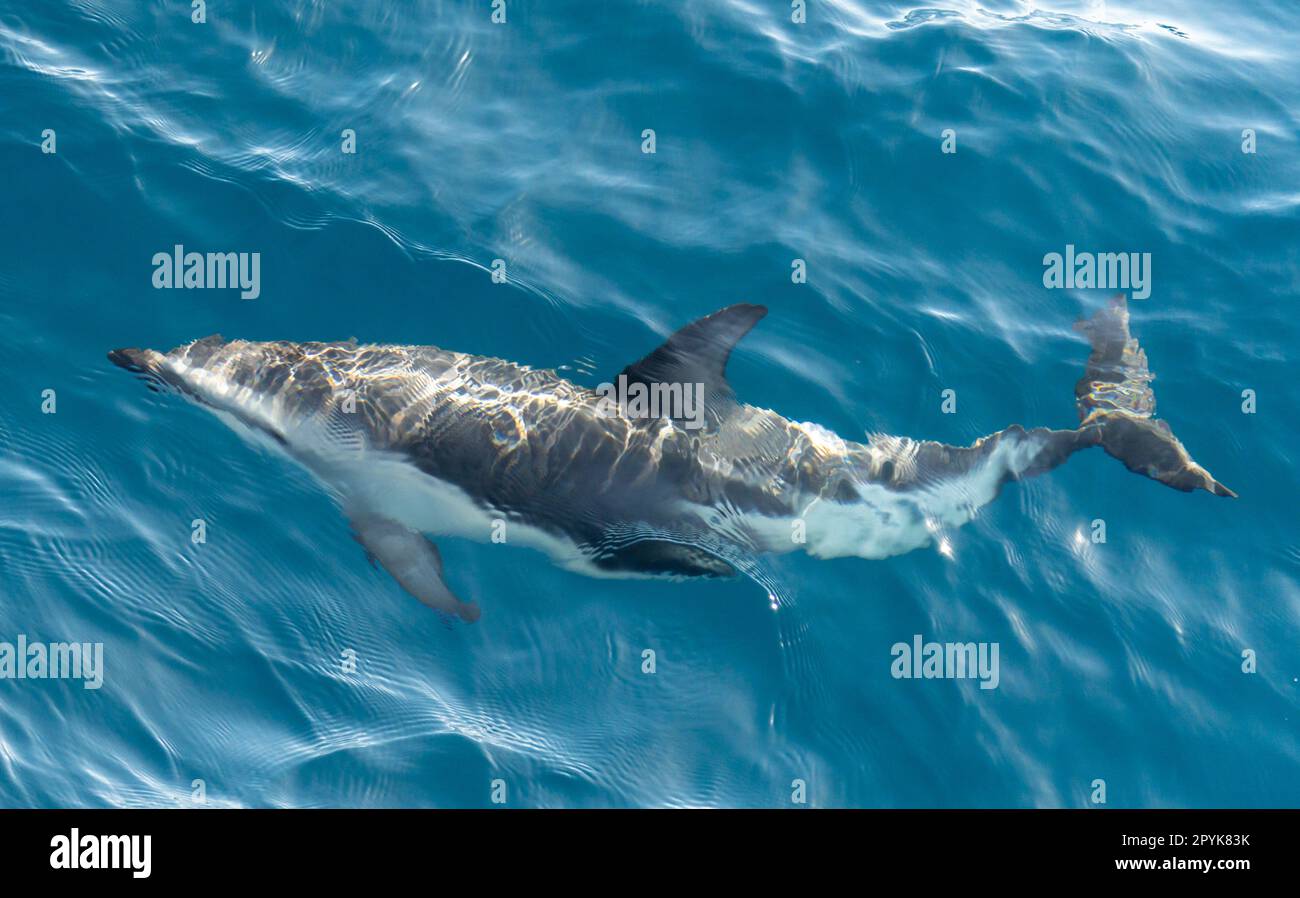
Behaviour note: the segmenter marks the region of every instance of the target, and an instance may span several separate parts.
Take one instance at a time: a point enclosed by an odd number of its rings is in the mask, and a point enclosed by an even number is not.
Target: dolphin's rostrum
[[[124,348],[109,353],[110,360],[212,408],[244,435],[269,440],[316,475],[338,500],[362,545],[408,592],[437,610],[475,621],[480,609],[457,598],[445,582],[438,550],[425,533],[487,540],[503,525],[507,543],[542,549],[558,564],[594,576],[731,576],[756,554],[804,550],[818,557],[886,558],[930,543],[939,528],[964,524],[997,495],[1005,482],[1049,471],[1077,450],[1099,445],[1131,470],[1179,489],[1235,495],[1194,462],[1163,421],[1156,420],[1146,355],[1130,335],[1127,305],[1121,296],[1078,326],[1092,344],[1085,375],[1075,387],[1080,427],[1066,430],[1013,426],[963,447],[878,434],[862,444],[738,401],[725,379],[726,364],[735,345],[767,312],[761,305],[735,304],[685,327],[652,353],[622,372],[634,384],[704,384],[705,422],[698,430],[669,417],[643,421],[610,414],[600,394],[547,371],[432,347],[247,341],[209,337],[166,352]]]

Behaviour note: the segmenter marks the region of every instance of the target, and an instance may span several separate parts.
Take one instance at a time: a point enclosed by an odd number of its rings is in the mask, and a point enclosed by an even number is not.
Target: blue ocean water
[[[185,2],[0,2],[0,148],[5,228],[0,244],[0,567],[0,640],[103,642],[104,686],[93,691],[74,680],[0,680],[0,804],[7,806],[189,806],[200,779],[208,806],[491,806],[494,780],[513,807],[730,805],[788,807],[800,779],[810,806],[1091,806],[1103,779],[1107,807],[1300,806],[1300,539],[1296,531],[1300,236],[1300,9],[1293,4],[948,2],[940,6],[810,0],[800,24],[786,0],[597,4],[507,0],[500,25],[489,2],[209,2],[201,24]],[[1131,302],[1134,330],[1151,360],[1161,417],[1239,500],[1174,492],[1090,451],[1047,476],[1012,486],[947,545],[881,561],[783,556],[770,564],[788,602],[775,613],[753,583],[586,580],[525,549],[442,541],[449,581],[484,611],[478,624],[446,626],[367,562],[330,498],[290,461],[250,447],[203,409],[147,390],[104,358],[114,346],[171,347],[202,336],[427,344],[517,360],[595,387],[688,321],[736,301],[765,303],[771,312],[732,356],[729,377],[742,399],[859,439],[869,430],[964,444],[1011,424],[1073,426],[1073,388],[1088,350],[1070,327],[1108,294],[1043,287],[1043,256],[1065,249],[1152,253],[1151,297]],[[151,257],[180,243],[190,250],[260,252],[261,294],[153,288]],[[1000,684],[891,678],[891,646],[913,638],[1000,644]],[[191,542],[193,520],[206,521],[207,543]]]

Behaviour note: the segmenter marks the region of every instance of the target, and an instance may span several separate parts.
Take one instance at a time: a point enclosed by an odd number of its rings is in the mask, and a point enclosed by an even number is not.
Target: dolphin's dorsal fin
[[[687,325],[676,332],[662,345],[639,361],[625,368],[621,373],[631,383],[659,383],[704,384],[705,403],[714,424],[725,416],[725,410],[734,403],[734,396],[726,379],[726,366],[733,348],[767,313],[766,306],[740,303],[722,309]]]
[[[622,373],[632,380],[643,382],[681,381],[702,382],[709,386],[717,384],[725,385],[725,368],[733,348],[768,311],[764,306],[742,303],[727,307],[695,321],[678,330],[661,346],[638,362],[628,366]]]

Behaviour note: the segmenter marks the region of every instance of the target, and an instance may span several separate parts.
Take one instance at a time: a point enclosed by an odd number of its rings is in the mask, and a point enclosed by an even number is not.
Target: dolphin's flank
[[[1080,425],[1066,430],[1013,426],[963,447],[878,434],[862,444],[738,401],[726,381],[725,367],[733,347],[767,312],[760,306],[739,303],[678,330],[664,345],[622,372],[630,384],[704,386],[704,424],[698,430],[670,416],[644,421],[610,414],[603,395],[547,371],[432,347],[247,341],[208,337],[164,353],[149,349],[114,349],[108,358],[159,388],[173,389],[216,412],[241,434],[282,450],[313,473],[335,497],[370,558],[383,566],[407,592],[438,611],[472,622],[480,608],[457,597],[446,583],[438,549],[424,534],[491,540],[503,528],[507,544],[537,548],[568,569],[594,576],[724,577],[735,575],[753,555],[803,549],[815,556],[882,558],[929,544],[941,528],[966,523],[1010,481],[1049,471],[1078,450],[1098,445],[1132,471],[1187,492],[1199,488],[1221,496],[1236,496],[1193,460],[1165,423],[1156,419],[1146,355],[1129,333],[1129,311],[1122,296],[1076,327],[1091,341],[1091,356],[1075,391]]]

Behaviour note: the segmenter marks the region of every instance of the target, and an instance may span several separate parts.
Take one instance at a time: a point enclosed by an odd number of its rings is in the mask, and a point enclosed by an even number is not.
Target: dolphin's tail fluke
[[[1221,484],[1192,459],[1165,421],[1154,419],[1155,397],[1149,383],[1155,378],[1148,368],[1146,354],[1129,332],[1129,314],[1125,297],[1121,294],[1089,319],[1077,323],[1074,328],[1088,338],[1092,347],[1085,374],[1074,387],[1081,423],[1078,432],[1089,434],[1112,456],[1122,461],[1129,470],[1186,492],[1200,488],[1219,496],[1236,497],[1236,493]]]

